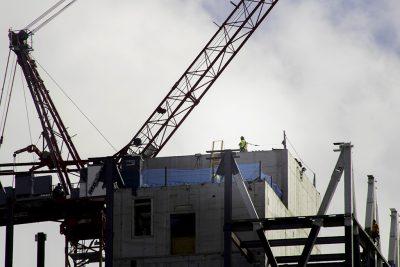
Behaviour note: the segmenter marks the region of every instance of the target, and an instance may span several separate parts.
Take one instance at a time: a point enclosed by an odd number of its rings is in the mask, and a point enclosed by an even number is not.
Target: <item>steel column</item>
[[[232,262],[231,253],[232,255],[232,243],[231,239],[232,233],[231,229],[232,215],[232,175],[233,155],[232,151],[226,150],[222,155],[223,164],[224,172],[224,227],[225,225],[224,234],[224,267],[230,267]]]
[[[106,233],[105,237],[106,241],[105,248],[105,267],[113,267],[113,216],[114,194],[114,181],[113,176],[115,167],[115,163],[112,157],[107,157],[104,161],[104,167],[103,165],[104,170],[103,174],[106,185]]]
[[[354,266],[354,247],[353,241],[354,243],[353,214],[354,211],[353,206],[353,184],[352,173],[351,150],[351,144],[346,144],[343,151],[344,153],[344,195],[345,217],[345,250],[346,266]]]
[[[14,218],[13,220],[14,214],[14,201],[13,197],[9,196],[7,198],[7,221],[6,230],[5,251],[5,267],[12,267],[13,265],[13,247],[14,227]]]
[[[389,264],[393,267],[398,267],[399,265],[399,239],[398,226],[399,222],[398,217],[398,213],[396,209],[392,208],[391,211],[391,221],[390,234],[389,245],[388,260]]]
[[[325,215],[335,192],[338,184],[339,183],[345,167],[345,152],[346,144],[340,144],[339,150],[333,150],[336,151],[340,151],[340,154],[334,169],[332,173],[331,178],[329,184],[322,201],[319,209],[317,215]],[[320,230],[322,221],[316,220],[314,222],[314,226],[312,227],[306,243],[303,249],[299,262],[299,266],[306,266]]]
[[[45,265],[45,248],[46,234],[42,232],[38,233],[37,233],[35,237],[35,241],[37,242],[37,267],[44,267]]]
[[[365,229],[368,233],[370,233],[372,225],[372,223],[375,218],[376,221],[376,213],[375,184],[375,179],[373,175],[368,175],[368,190],[366,208]]]
[[[365,226],[365,230],[370,236],[371,234],[371,230],[373,222],[373,220],[376,220],[378,224],[377,204],[376,197],[376,181],[374,176],[372,175],[368,175],[368,187],[367,196],[366,209]],[[373,250],[367,249],[365,255],[367,263],[367,266],[372,267],[378,266],[377,257],[377,253]],[[380,247],[380,241],[379,243],[379,249]]]

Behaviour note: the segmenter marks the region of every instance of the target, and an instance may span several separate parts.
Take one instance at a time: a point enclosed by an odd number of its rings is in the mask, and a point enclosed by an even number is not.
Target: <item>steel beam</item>
[[[359,235],[360,239],[360,245],[366,250],[372,251],[376,252],[376,254],[378,258],[383,266],[389,266],[389,264],[386,259],[382,254],[376,245],[372,240],[369,234],[363,229],[361,225],[357,220],[356,218],[353,218],[354,222],[353,222],[358,228]]]
[[[278,265],[277,261],[273,254],[271,247],[263,229],[259,229],[258,231],[257,229],[257,234],[262,243],[262,246],[267,257],[269,265],[272,267],[277,267]]]
[[[325,215],[335,192],[342,175],[346,167],[351,168],[346,161],[351,160],[351,147],[352,147],[350,143],[342,143],[339,147],[340,154],[338,160],[332,173],[330,181],[319,209],[317,215]],[[312,227],[309,235],[308,240],[303,249],[299,262],[299,266],[306,266],[311,253],[318,235],[320,231],[321,226],[320,222],[316,221],[316,223]],[[350,155],[350,158],[347,156]]]
[[[312,263],[308,263],[307,266],[310,267],[344,267],[345,265],[344,261],[335,261],[337,262],[332,262]],[[296,263],[294,264],[282,264],[279,266],[286,267],[296,267],[299,265]]]
[[[113,218],[114,214],[113,210],[114,200],[114,170],[116,166],[112,157],[104,158],[104,164],[103,168],[105,177],[104,178],[106,185],[106,233],[105,237],[106,241],[105,250],[105,267],[112,267],[113,265]]]
[[[13,265],[13,248],[14,228],[14,220],[13,222],[14,213],[13,208],[14,210],[14,201],[13,197],[9,196],[7,198],[7,221],[6,230],[5,251],[5,267],[12,267]]]
[[[367,196],[366,209],[365,226],[365,230],[370,236],[371,234],[371,229],[373,224],[373,220],[376,220],[377,223],[379,223],[377,211],[376,190],[376,181],[374,176],[372,175],[368,175],[368,187]],[[377,266],[378,262],[377,263],[378,259],[375,250],[367,249],[365,252],[366,262],[367,260],[367,266],[373,267]],[[378,244],[380,250],[380,241]]]
[[[35,237],[35,241],[37,242],[37,267],[45,267],[45,248],[46,234],[42,232],[38,233],[37,233]]]
[[[303,246],[307,242],[307,238],[290,238],[288,239],[275,239],[269,240],[269,243],[271,247],[292,246]],[[327,244],[337,244],[344,243],[345,239],[344,240],[344,236],[329,236],[325,237],[318,237],[315,243],[316,245]],[[262,247],[262,242],[258,240],[254,240],[256,241],[242,241],[241,243],[243,247],[250,248],[258,248]]]
[[[253,263],[254,261],[254,256],[252,252],[248,249],[240,239],[233,231],[231,234],[231,237],[232,241],[240,252],[246,259],[249,263]]]
[[[231,242],[232,234],[231,226],[232,220],[232,187],[233,167],[234,161],[233,156],[233,152],[230,150],[226,150],[222,152],[222,157],[220,165],[217,170],[217,174],[224,176],[224,253],[223,251],[224,259],[224,267],[231,267],[232,259],[232,240]]]
[[[353,186],[352,170],[351,151],[351,145],[349,144],[344,151],[344,195],[345,217],[345,244],[346,266],[354,266],[354,234],[353,215],[354,211]]]
[[[368,175],[368,189],[367,198],[366,209],[365,226],[365,230],[369,233],[370,233],[372,225],[373,220],[376,220],[376,194],[376,183],[375,179],[373,175]]]
[[[308,216],[288,217],[269,218],[251,219],[246,219],[236,220],[232,222],[232,231],[236,232],[247,231],[252,231],[256,230],[254,224],[258,223],[262,224],[264,230],[284,230],[293,229],[310,228],[314,225],[316,221],[321,221],[323,227],[337,227],[344,226],[344,214],[337,214],[335,215]]]
[[[309,261],[311,262],[315,262],[322,261],[320,262],[337,261],[343,261],[345,258],[345,254],[341,253],[336,253],[338,254],[318,254],[312,255],[309,257]],[[278,263],[294,263],[298,262],[300,257],[298,256],[278,256],[280,257],[276,257]],[[307,267],[308,265],[310,263],[307,263]]]
[[[398,267],[399,265],[399,239],[398,226],[399,222],[398,217],[398,213],[396,209],[392,208],[391,211],[391,218],[390,237],[389,242],[388,261],[391,267]]]

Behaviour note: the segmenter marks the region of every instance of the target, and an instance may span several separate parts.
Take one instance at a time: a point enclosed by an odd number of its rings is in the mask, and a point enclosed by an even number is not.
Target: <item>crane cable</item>
[[[30,34],[34,34],[44,26],[46,25],[52,20],[64,11],[74,3],[78,0],[73,0],[67,4],[59,10],[44,21],[34,28],[35,29],[30,30]],[[41,15],[25,27],[24,29],[27,30],[38,23],[39,22],[45,17],[66,1],[67,0],[60,0]]]
[[[67,0],[61,0],[48,9],[41,15],[25,27],[23,28],[26,30],[30,28],[46,16],[56,8],[64,2]]]
[[[33,144],[33,140],[32,136],[31,125],[29,115],[27,100],[26,95],[24,88],[24,80],[23,73],[22,71],[20,72],[21,76],[21,82],[24,100],[25,104],[25,108],[26,114],[27,122],[29,133],[30,140],[31,144]]]
[[[75,107],[85,118],[99,134],[108,145],[116,152],[118,152],[117,151],[116,147],[112,144],[92,121],[80,108],[77,104],[65,91],[60,85],[47,71],[37,60],[36,63],[48,76],[53,82],[56,86],[62,93]]]
[[[9,92],[8,99],[6,107],[5,114],[3,115],[2,126],[2,130],[0,140],[0,146],[2,143],[4,138],[4,134],[7,120],[11,99],[14,83],[16,71],[17,65],[17,60],[15,60],[12,76],[11,82],[9,88]]]
[[[4,75],[4,79],[3,80],[1,92],[0,99],[0,108],[1,106],[2,100],[4,92],[5,86],[6,81],[7,77],[8,70],[10,57],[11,53],[11,49],[10,48],[7,59],[6,67]]]

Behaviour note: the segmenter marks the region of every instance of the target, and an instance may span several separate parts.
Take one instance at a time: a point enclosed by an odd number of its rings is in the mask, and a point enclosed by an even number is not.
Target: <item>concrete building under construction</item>
[[[212,150],[210,154],[170,157],[156,157],[249,39],[277,4],[279,0],[244,0],[232,1],[232,10],[207,43],[130,140],[113,155],[85,159],[81,157],[66,126],[61,117],[41,76],[40,64],[33,55],[32,36],[75,2],[60,0],[24,28],[8,31],[9,49],[2,94],[6,95],[1,131],[4,132],[17,66],[21,68],[27,87],[32,98],[41,127],[37,142],[12,150],[13,162],[0,163],[0,176],[15,178],[15,183],[4,186],[0,183],[0,226],[6,226],[4,267],[13,267],[14,225],[53,221],[60,222],[60,231],[65,237],[65,267],[82,267],[91,264],[108,267],[169,266],[302,266],[398,266],[398,216],[395,208],[392,212],[388,261],[382,254],[377,231],[378,212],[375,196],[375,177],[369,177],[366,224],[363,228],[357,220],[354,195],[354,185],[351,154],[353,145],[349,142],[333,143],[339,155],[323,199],[315,188],[315,177],[307,177],[307,171],[299,159],[294,158],[286,148],[286,134],[284,134],[283,149],[249,152],[245,149]],[[328,215],[328,208],[342,176],[344,185],[344,210],[342,214]],[[38,251],[37,267],[44,267],[45,233],[37,233]],[[327,227],[342,227],[341,236],[319,236],[320,229]],[[333,244],[343,245],[342,253],[327,253],[320,247]],[[22,153],[34,153],[34,160],[26,162],[17,158]],[[107,142],[112,145],[88,118],[83,114]],[[58,83],[43,69],[52,81],[61,89]],[[0,143],[8,140],[1,136]],[[15,55],[9,63],[11,52]]]
[[[121,189],[115,193],[114,212],[114,266],[126,267],[135,266],[217,266],[223,265],[224,188],[223,183],[213,170],[213,164],[219,164],[211,159],[211,154],[198,154],[189,156],[161,157],[145,160],[143,164],[142,177],[142,186],[134,192],[130,189]],[[285,217],[297,215],[315,215],[320,204],[320,194],[313,185],[300,162],[285,149],[276,149],[268,151],[259,151],[238,153],[237,162],[241,173],[245,180],[251,198],[260,217]],[[233,219],[248,219],[249,215],[237,187],[233,185]],[[308,230],[287,230],[269,233],[267,238],[278,239],[307,237]],[[301,253],[301,247],[274,248],[274,254],[281,256],[297,255]],[[250,266],[237,249],[232,255],[234,266]],[[256,257],[259,264],[266,261],[265,254],[261,253]]]

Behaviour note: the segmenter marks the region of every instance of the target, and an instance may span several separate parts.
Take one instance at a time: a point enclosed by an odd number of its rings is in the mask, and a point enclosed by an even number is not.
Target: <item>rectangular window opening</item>
[[[170,217],[171,242],[171,255],[189,255],[195,253],[195,234],[196,230],[195,221],[195,213],[190,213],[186,214],[171,214]]]
[[[134,202],[134,235],[137,236],[150,236],[152,233],[152,206],[151,199],[135,199]]]

